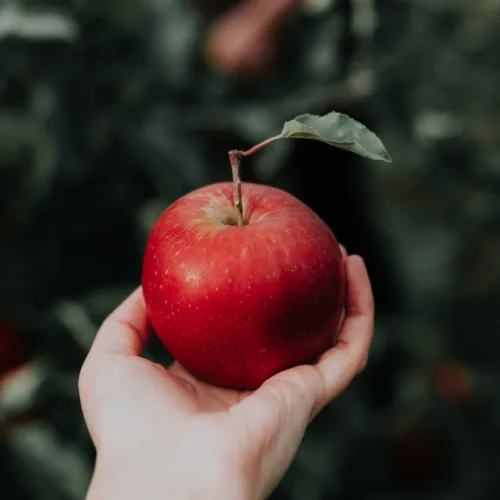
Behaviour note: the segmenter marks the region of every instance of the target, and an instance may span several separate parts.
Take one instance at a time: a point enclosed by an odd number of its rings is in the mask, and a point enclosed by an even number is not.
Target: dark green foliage
[[[80,413],[77,386],[78,371],[100,322],[140,281],[142,252],[150,228],[161,211],[183,193],[207,183],[230,178],[227,150],[243,150],[280,132],[283,122],[303,113],[322,114],[334,108],[358,119],[381,137],[394,163],[374,163],[314,141],[279,141],[244,162],[243,178],[283,187],[305,200],[329,223],[341,242],[367,259],[377,301],[376,334],[368,368],[340,398],[314,422],[295,461],[275,498],[364,500],[409,498],[487,500],[500,497],[498,446],[500,409],[500,335],[500,65],[499,7],[493,1],[335,1],[317,13],[298,12],[285,33],[282,57],[271,72],[247,82],[216,73],[203,60],[203,41],[211,19],[186,0],[26,1],[0,2],[0,28],[7,15],[20,22],[0,35],[0,320],[20,325],[36,352],[32,389],[13,404],[0,400],[0,499],[82,500],[93,466],[93,449]],[[432,373],[447,359],[456,360],[473,380],[472,396],[459,404],[449,388],[437,390]],[[166,362],[166,354],[153,342],[147,355]],[[323,181],[335,166],[335,183]],[[456,381],[456,371],[447,380]]]

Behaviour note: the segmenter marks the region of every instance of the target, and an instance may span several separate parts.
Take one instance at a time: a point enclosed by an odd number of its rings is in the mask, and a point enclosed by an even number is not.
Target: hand
[[[97,450],[96,469],[87,499],[138,499],[146,495],[150,499],[162,498],[247,499],[266,498],[282,478],[297,450],[307,426],[318,412],[343,391],[366,364],[373,328],[374,304],[368,275],[363,260],[357,256],[345,257],[347,276],[347,303],[346,314],[337,344],[323,355],[315,365],[304,365],[281,372],[270,379],[254,392],[240,392],[214,387],[195,379],[176,362],[167,369],[140,357],[150,334],[141,288],[137,290],[106,319],[97,335],[80,374],[80,393],[84,415]]]

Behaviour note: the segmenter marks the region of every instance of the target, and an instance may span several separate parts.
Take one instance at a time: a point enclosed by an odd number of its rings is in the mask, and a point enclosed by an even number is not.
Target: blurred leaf
[[[14,3],[9,2],[0,9],[0,39],[12,37],[33,41],[50,40],[71,42],[77,38],[79,34],[79,29],[75,21],[63,13],[55,11],[30,10],[22,9]]]

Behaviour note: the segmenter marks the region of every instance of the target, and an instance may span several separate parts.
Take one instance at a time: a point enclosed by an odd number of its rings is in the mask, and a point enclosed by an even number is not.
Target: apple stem
[[[229,155],[232,172],[234,191],[234,203],[237,213],[237,225],[245,225],[246,223],[244,216],[243,209],[241,187],[240,169],[241,165],[241,161],[243,157],[249,156],[260,150],[260,149],[269,144],[282,138],[281,136],[274,136],[254,146],[246,151],[234,150],[230,151]]]
[[[244,217],[242,200],[241,185],[240,172],[241,160],[245,153],[237,150],[233,150],[229,152],[230,161],[232,172],[233,183],[234,191],[234,205],[237,211],[237,221],[238,225],[245,225],[245,221]]]
[[[246,151],[238,152],[243,156],[249,156],[260,150],[262,148],[269,144],[283,138],[280,136],[274,136],[254,146]]]

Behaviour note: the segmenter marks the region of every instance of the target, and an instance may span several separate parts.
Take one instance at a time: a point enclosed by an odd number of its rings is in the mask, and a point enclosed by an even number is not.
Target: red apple
[[[198,378],[215,385],[238,389],[255,389],[273,374],[296,365],[312,362],[334,343],[341,318],[345,297],[345,267],[336,238],[324,221],[301,201],[286,192],[269,186],[247,183],[241,184],[245,225],[237,225],[238,214],[234,204],[233,185],[229,182],[206,186],[184,196],[167,208],[155,224],[148,241],[143,264],[143,291],[151,324],[165,347],[180,364]]]

